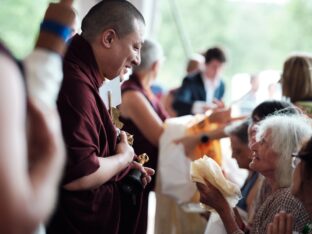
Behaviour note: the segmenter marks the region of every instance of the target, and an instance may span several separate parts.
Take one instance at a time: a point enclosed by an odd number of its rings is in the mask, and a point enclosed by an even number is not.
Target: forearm
[[[64,1],[61,3],[51,3],[46,11],[44,19],[41,25],[39,36],[37,40],[35,50],[25,59],[24,64],[26,76],[27,86],[29,90],[29,94],[30,98],[34,98],[35,100],[39,100],[46,105],[50,107],[54,107],[56,102],[57,97],[63,76],[62,69],[62,56],[65,52],[67,45],[66,41],[67,41],[73,32],[72,28],[75,20],[75,14],[71,6],[73,1]]]
[[[73,191],[80,190],[87,190],[96,188],[102,185],[110,180],[119,173],[127,167],[130,163],[130,161],[127,161],[127,157],[126,157],[122,154],[117,154],[112,156],[104,158],[99,158],[99,168],[93,173],[89,175],[80,178],[74,181],[69,183],[64,186],[65,189]]]
[[[38,48],[24,60],[24,64],[27,80],[27,85],[30,98],[32,98],[41,102],[50,107],[55,108],[56,102],[57,97],[61,83],[63,78],[62,65],[62,59],[60,55],[54,52],[44,49]]]
[[[223,209],[219,211],[218,212],[219,215],[227,231],[227,233],[232,234],[242,234],[244,233],[238,226],[235,220],[235,215],[233,211],[227,203],[227,206]]]
[[[39,162],[34,166],[30,169],[30,180],[32,188],[32,201],[30,203],[35,212],[41,219],[41,221],[46,221],[52,212],[56,202],[57,197],[58,189],[64,166],[64,156],[60,157],[59,155],[54,155],[51,157],[47,157]]]
[[[222,138],[227,137],[227,136],[224,131],[224,127],[219,127],[221,128],[217,128],[217,129],[205,132],[202,133],[205,134],[209,136],[209,139],[213,140],[217,140]]]

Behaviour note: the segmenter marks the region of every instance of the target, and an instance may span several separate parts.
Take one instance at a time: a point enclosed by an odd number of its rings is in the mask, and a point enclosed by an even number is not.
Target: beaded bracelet
[[[58,36],[64,40],[65,42],[70,38],[73,31],[72,29],[55,21],[51,20],[44,20],[41,24],[40,30],[56,34]]]

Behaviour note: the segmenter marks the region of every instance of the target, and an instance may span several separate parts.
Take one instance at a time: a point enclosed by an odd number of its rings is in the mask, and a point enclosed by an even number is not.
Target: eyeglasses
[[[303,158],[303,160],[307,159],[307,156],[311,155],[311,153],[307,152],[300,152],[298,153],[292,153],[291,157],[292,156],[293,157],[292,160],[292,168],[296,168]]]
[[[298,153],[292,153],[291,157],[292,155],[292,164],[291,165],[293,169],[295,169],[301,161],[300,157],[299,157]]]

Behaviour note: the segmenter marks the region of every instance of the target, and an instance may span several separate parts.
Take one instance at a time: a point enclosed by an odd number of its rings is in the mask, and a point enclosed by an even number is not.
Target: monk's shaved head
[[[145,24],[144,18],[140,12],[129,2],[125,0],[103,0],[91,8],[90,10],[84,18],[81,27],[82,31],[82,35],[86,40],[91,41],[98,35],[102,32],[108,29],[112,29],[116,31],[116,32],[119,37],[123,37],[134,31],[134,20],[137,20]]]

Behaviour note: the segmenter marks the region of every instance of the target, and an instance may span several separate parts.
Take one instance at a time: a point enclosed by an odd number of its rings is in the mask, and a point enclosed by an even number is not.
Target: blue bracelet
[[[65,42],[70,38],[73,31],[72,29],[57,22],[52,20],[44,20],[41,24],[40,30],[48,32],[53,33],[62,38]]]

